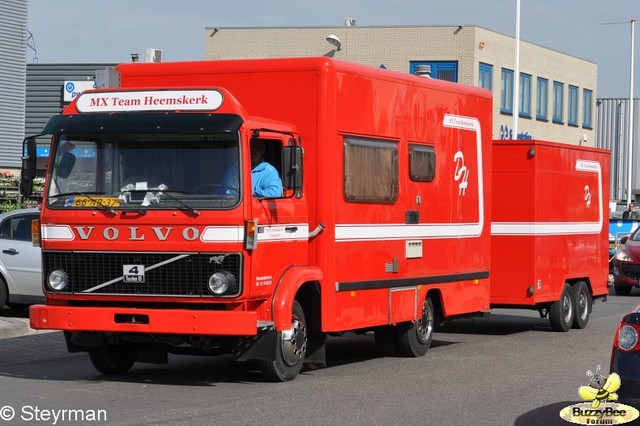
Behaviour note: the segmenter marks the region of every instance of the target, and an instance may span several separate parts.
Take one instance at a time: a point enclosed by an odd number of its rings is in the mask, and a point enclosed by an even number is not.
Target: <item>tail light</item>
[[[621,323],[616,333],[615,339],[615,343],[616,347],[622,351],[627,352],[635,351],[640,349],[639,337],[640,335],[640,325],[627,323]]]

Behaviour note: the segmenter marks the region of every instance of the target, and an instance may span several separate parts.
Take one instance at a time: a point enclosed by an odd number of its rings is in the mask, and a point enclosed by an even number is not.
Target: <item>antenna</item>
[[[35,43],[35,39],[31,31],[27,29],[28,36],[26,41],[27,45],[34,53],[33,63],[38,63],[37,49]]]

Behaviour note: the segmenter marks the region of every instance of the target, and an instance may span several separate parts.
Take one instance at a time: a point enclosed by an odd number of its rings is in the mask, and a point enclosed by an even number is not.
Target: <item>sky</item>
[[[357,26],[452,25],[474,25],[514,37],[516,26],[516,0],[229,0],[28,0],[28,29],[34,37],[30,42],[37,50],[28,49],[28,62],[33,64],[36,53],[38,63],[110,63],[131,62],[131,53],[139,53],[143,59],[145,48],[161,49],[163,61],[204,60],[205,27],[343,27],[345,18],[355,18]],[[522,40],[590,61],[598,65],[597,98],[628,98],[630,94],[631,34],[631,19],[640,19],[640,0],[520,0],[520,36]],[[634,98],[640,93],[640,30],[636,21],[634,57]]]

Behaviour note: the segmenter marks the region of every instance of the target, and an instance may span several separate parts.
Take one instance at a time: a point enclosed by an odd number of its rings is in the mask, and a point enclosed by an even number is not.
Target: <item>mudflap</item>
[[[278,333],[274,328],[269,330],[261,331],[256,336],[245,336],[236,338],[233,343],[232,350],[233,356],[239,361],[258,360],[275,361]]]
[[[87,352],[93,349],[102,347],[106,345],[106,340],[103,333],[95,332],[79,332],[75,333],[64,331],[65,342],[66,342],[68,352],[72,353],[83,352]]]

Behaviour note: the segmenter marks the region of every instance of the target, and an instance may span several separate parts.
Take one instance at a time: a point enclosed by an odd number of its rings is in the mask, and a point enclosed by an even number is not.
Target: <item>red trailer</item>
[[[570,328],[585,328],[591,311],[593,298],[606,298],[608,291],[608,225],[609,151],[600,149],[534,140],[524,141],[493,141],[493,184],[491,240],[491,307],[537,308],[543,317],[548,315],[554,330],[566,331]]]

